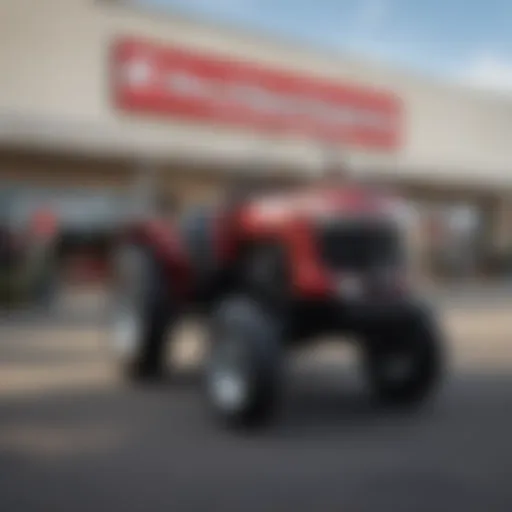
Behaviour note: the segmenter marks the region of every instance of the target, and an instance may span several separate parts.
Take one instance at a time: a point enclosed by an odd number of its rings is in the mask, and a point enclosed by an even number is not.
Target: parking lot
[[[442,303],[443,320],[448,336],[453,369],[437,402],[415,417],[380,411],[371,406],[343,350],[327,342],[315,352],[297,356],[291,368],[285,409],[277,425],[259,434],[246,437],[220,431],[210,422],[198,389],[197,368],[200,364],[201,346],[191,328],[184,328],[176,356],[181,366],[179,373],[161,384],[143,388],[126,386],[119,378],[105,348],[105,330],[98,321],[69,322],[70,312],[46,321],[23,319],[5,322],[0,334],[0,509],[21,512],[31,510],[215,510],[422,511],[508,511],[512,509],[512,447],[509,440],[512,429],[512,299],[502,296],[493,300],[448,300]]]

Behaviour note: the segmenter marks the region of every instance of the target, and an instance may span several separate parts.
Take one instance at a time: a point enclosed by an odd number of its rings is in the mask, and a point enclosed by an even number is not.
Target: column
[[[510,197],[502,198],[496,202],[493,214],[492,225],[492,242],[495,249],[499,251],[510,251],[512,248],[512,194]]]
[[[135,168],[132,192],[133,196],[133,206],[130,207],[130,210],[138,214],[144,214],[153,211],[155,203],[158,187],[159,170],[155,162],[148,160],[142,160],[137,163]]]
[[[504,197],[498,200],[493,210],[491,225],[491,236],[493,263],[495,277],[500,278],[507,276],[512,276],[512,195],[509,197]]]

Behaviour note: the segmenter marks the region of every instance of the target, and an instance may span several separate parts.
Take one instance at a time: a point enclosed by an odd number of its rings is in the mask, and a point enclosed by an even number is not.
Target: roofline
[[[390,71],[401,71],[413,77],[417,74],[413,70],[400,68],[391,64],[389,65],[381,61],[362,56],[346,53],[332,47],[312,42],[306,42],[289,35],[279,34],[266,29],[260,29],[248,26],[239,26],[232,22],[209,18],[194,14],[178,7],[167,7],[155,5],[142,5],[136,0],[95,0],[105,7],[132,11],[163,24],[172,19],[206,29],[212,29],[239,38],[269,45],[294,52],[306,52],[313,55],[347,60],[352,62],[363,63]]]
[[[479,101],[503,104],[512,106],[512,98],[493,91],[461,86],[461,84],[403,66],[377,59],[373,59],[365,55],[345,52],[327,45],[311,42],[306,42],[289,35],[278,34],[267,29],[259,29],[248,26],[239,26],[232,22],[206,18],[186,11],[177,7],[171,8],[153,5],[142,5],[136,0],[96,0],[97,3],[104,7],[131,11],[157,22],[164,24],[171,20],[187,23],[193,26],[225,33],[233,37],[271,46],[277,49],[288,51],[306,53],[315,56],[325,58],[342,59],[347,62],[370,67],[375,71],[381,70],[388,73],[447,91],[453,91]]]

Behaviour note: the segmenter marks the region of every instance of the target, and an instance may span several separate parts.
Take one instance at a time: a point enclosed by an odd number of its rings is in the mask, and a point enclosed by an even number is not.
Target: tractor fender
[[[192,288],[192,267],[186,250],[182,243],[176,225],[165,222],[152,220],[143,222],[131,227],[124,238],[126,242],[133,243],[146,248],[159,264],[172,285],[173,291],[181,299],[189,298]]]

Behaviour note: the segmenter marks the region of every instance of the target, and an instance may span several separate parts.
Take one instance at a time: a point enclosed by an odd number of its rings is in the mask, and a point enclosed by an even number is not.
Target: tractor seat
[[[212,227],[212,208],[208,206],[194,206],[187,209],[181,217],[178,224],[180,236],[192,266],[195,276],[196,274],[201,282],[211,276],[215,270],[216,264],[214,256],[214,233]]]

